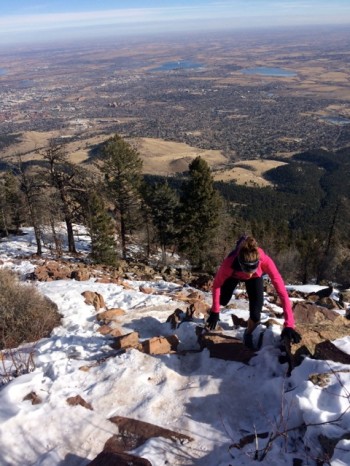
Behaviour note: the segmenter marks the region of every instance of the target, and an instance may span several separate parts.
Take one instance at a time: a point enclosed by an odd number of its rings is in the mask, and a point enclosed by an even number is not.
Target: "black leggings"
[[[250,319],[255,323],[259,322],[264,300],[264,292],[263,277],[257,277],[244,281],[249,300],[249,309]],[[232,278],[228,278],[223,284],[221,288],[220,297],[220,305],[225,306],[227,305],[231,298],[234,290],[239,282],[243,280],[239,280]]]

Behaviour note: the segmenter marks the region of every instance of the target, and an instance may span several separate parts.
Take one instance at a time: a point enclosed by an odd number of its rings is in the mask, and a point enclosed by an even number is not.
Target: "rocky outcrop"
[[[119,267],[110,267],[81,261],[80,262],[61,259],[53,260],[45,260],[37,259],[34,272],[27,275],[26,279],[41,281],[50,281],[64,279],[74,279],[79,281],[88,280],[92,278],[99,282],[106,283],[114,283],[124,285],[123,280],[129,280],[151,281],[160,279],[177,283],[181,285],[192,282],[190,281],[195,279],[191,272],[180,268],[170,267],[156,268],[144,263],[125,261],[120,261]],[[206,288],[204,284],[203,286],[207,292],[210,286],[210,278],[208,278]]]
[[[339,311],[338,304],[334,310],[327,307],[323,307],[317,304],[308,302],[299,302],[294,305],[293,311],[296,323],[296,330],[301,334],[302,338],[301,342],[297,344],[293,344],[285,339],[284,344],[289,358],[290,370],[301,363],[304,357],[308,356],[316,359],[331,360],[348,364],[350,363],[350,356],[338,349],[331,341],[350,335],[350,321],[338,312]]]
[[[85,303],[89,305],[93,305],[96,311],[98,312],[101,308],[105,308],[105,302],[103,297],[100,293],[96,292],[88,291],[86,291],[82,293],[82,295],[85,299]]]
[[[243,344],[242,340],[216,332],[210,332],[201,327],[197,327],[197,333],[198,339],[201,349],[208,348],[211,357],[232,361],[242,362],[246,364],[249,363],[250,359],[255,356],[255,351],[247,347]]]
[[[115,451],[112,449],[109,451],[102,451],[92,462],[88,463],[88,466],[153,466],[147,459],[135,456],[131,454]]]
[[[147,459],[126,453],[141,446],[148,440],[152,438],[161,437],[176,442],[184,443],[193,441],[191,437],[150,423],[120,416],[116,416],[108,419],[118,427],[118,434],[111,437],[104,446],[103,451],[91,462],[87,464],[91,466],[153,466]]]

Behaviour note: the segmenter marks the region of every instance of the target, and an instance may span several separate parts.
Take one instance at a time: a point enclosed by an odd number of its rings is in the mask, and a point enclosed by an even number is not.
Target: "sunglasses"
[[[259,260],[254,261],[250,262],[246,262],[239,260],[239,263],[241,268],[243,272],[250,273],[254,273],[257,269],[259,264]]]

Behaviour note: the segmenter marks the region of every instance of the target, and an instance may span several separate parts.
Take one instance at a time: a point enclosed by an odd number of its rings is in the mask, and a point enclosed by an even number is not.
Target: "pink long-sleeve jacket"
[[[295,324],[290,300],[283,280],[273,260],[259,247],[259,259],[260,257],[258,268],[254,274],[250,275],[244,272],[234,270],[232,264],[237,256],[238,252],[226,257],[220,266],[215,276],[212,288],[212,298],[213,296],[212,312],[218,313],[220,310],[220,289],[227,278],[231,277],[235,279],[245,281],[251,278],[261,277],[262,275],[266,274],[270,277],[271,281],[277,292],[282,304],[284,315],[284,326],[294,328]]]

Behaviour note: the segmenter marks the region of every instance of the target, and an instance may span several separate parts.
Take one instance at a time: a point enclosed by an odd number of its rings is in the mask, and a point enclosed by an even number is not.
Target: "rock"
[[[245,346],[241,340],[215,332],[211,332],[203,331],[203,327],[197,327],[197,331],[198,341],[202,349],[206,347],[209,351],[211,357],[227,360],[241,362],[247,364],[255,354],[255,351]]]
[[[156,291],[152,288],[141,285],[139,288],[139,291],[146,294],[154,294],[155,292]]]
[[[171,324],[171,328],[174,329],[176,329],[181,322],[184,315],[184,313],[181,309],[178,308],[167,318],[166,322]]]
[[[326,340],[317,344],[315,347],[314,356],[315,359],[324,360],[328,360],[345,364],[350,364],[350,355],[342,351],[338,348],[330,341]]]
[[[315,296],[316,296],[316,300],[328,297],[333,293],[333,288],[332,286],[328,286],[328,287],[322,289],[315,292],[310,293],[306,295],[306,299],[310,300],[310,297],[313,301]]]
[[[82,295],[85,299],[85,304],[90,304],[94,306],[96,311],[98,311],[102,308],[106,308],[105,303],[103,296],[97,292],[87,291],[86,291],[82,293]]]
[[[99,322],[101,321],[106,322],[112,322],[118,319],[116,318],[125,315],[126,313],[127,312],[122,309],[118,308],[113,308],[115,309],[109,309],[105,311],[103,311],[97,314],[96,317]]]
[[[172,353],[177,351],[177,347],[179,343],[179,338],[175,335],[171,335],[166,337],[154,337],[150,339],[143,342],[142,345],[143,351],[148,354],[167,354]]]
[[[193,318],[199,318],[203,316],[203,315],[207,316],[209,312],[211,307],[205,302],[203,301],[196,301],[192,303],[191,303],[189,307],[187,308],[186,313],[186,320],[193,320]]]
[[[103,325],[96,331],[103,335],[106,335],[116,337],[120,337],[122,334],[121,329],[116,327],[115,328],[111,327],[108,325]]]
[[[213,282],[213,277],[208,275],[202,275],[192,280],[189,284],[191,287],[196,288],[205,292],[207,292],[211,291]]]
[[[120,452],[106,451],[102,451],[92,462],[88,463],[88,466],[153,466],[147,459],[136,456],[131,454]]]
[[[78,270],[73,270],[71,273],[71,279],[75,279],[77,281],[86,281],[90,279],[90,274],[88,269],[82,269]]]
[[[295,321],[299,326],[307,324],[316,324],[327,321],[335,323],[337,321],[339,323],[344,321],[343,317],[337,312],[331,309],[326,308],[315,304],[304,302],[297,302],[293,307],[293,312]]]
[[[300,364],[305,356],[321,359],[333,360],[337,362],[350,363],[350,357],[335,347],[331,342],[334,340],[350,335],[350,321],[335,311],[311,303],[301,302],[294,305],[294,315],[296,323],[296,329],[302,337],[301,343],[295,344],[291,344],[291,342],[286,340],[283,341],[289,360],[289,367],[290,371],[296,366]]]
[[[343,309],[343,305],[340,303],[329,297],[323,297],[321,298],[315,302],[315,304],[320,306],[325,307],[329,309]]]
[[[112,328],[108,325],[103,325],[97,329],[98,330],[96,331],[102,335],[108,335],[112,330]]]
[[[348,290],[343,290],[340,295],[341,301],[343,302],[350,303],[350,289],[346,289]]]
[[[23,401],[31,401],[32,405],[42,404],[42,400],[35,392],[31,392],[23,398]]]
[[[139,343],[139,334],[136,332],[130,332],[132,333],[115,338],[114,342],[110,345],[113,349],[117,349],[117,350],[130,348],[131,347],[138,348],[140,344]]]
[[[191,437],[150,423],[134,419],[132,419],[120,416],[116,416],[108,419],[118,427],[119,435],[114,436],[106,443],[107,449],[114,445],[118,448],[126,450],[133,450],[144,444],[148,440],[152,438],[159,437],[171,440],[175,442],[178,441],[182,443],[194,441]]]
[[[246,328],[247,326],[247,320],[244,319],[236,316],[237,315],[231,314],[232,321],[235,328],[241,327]]]
[[[92,406],[91,404],[86,402],[80,395],[78,395],[76,396],[67,398],[67,403],[71,406],[75,406],[79,405],[85,407],[86,409],[93,410]]]
[[[145,459],[125,452],[138,448],[148,440],[155,437],[162,437],[174,441],[178,441],[182,443],[193,441],[191,437],[145,422],[120,416],[116,416],[108,419],[118,427],[119,433],[111,437],[106,443],[103,450],[92,462],[88,463],[89,466],[153,466],[147,459]]]

